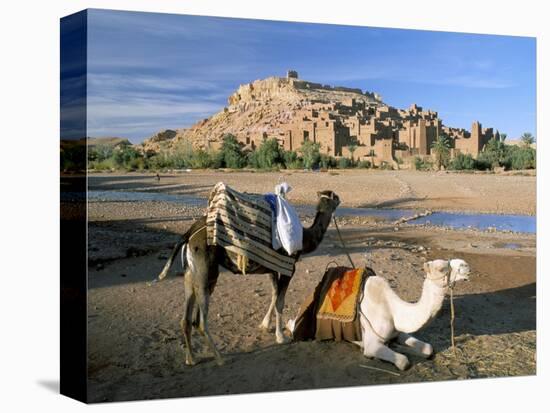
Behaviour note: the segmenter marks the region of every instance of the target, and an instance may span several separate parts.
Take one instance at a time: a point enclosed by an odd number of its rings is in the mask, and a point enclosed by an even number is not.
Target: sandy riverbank
[[[283,171],[279,172],[226,172],[221,171],[196,171],[173,174],[162,174],[158,183],[153,174],[144,174],[132,173],[122,175],[104,174],[92,174],[89,178],[89,189],[94,190],[116,190],[161,191],[167,193],[207,196],[213,185],[221,180],[238,190],[259,193],[271,192],[276,184],[281,180],[288,182],[294,189],[289,195],[290,201],[299,204],[310,204],[316,202],[316,192],[323,189],[331,189],[338,193],[343,202],[342,207],[420,208],[447,211],[473,212],[534,215],[536,211],[536,176],[505,174],[401,171],[337,170],[330,172]]]

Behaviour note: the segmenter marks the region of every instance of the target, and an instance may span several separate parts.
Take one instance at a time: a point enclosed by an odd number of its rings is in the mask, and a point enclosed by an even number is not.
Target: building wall
[[[343,156],[352,157],[347,147],[350,143],[358,146],[353,156],[357,159],[371,159],[371,152],[375,153],[374,160],[377,164],[384,162],[393,163],[396,155],[394,151],[399,150],[399,157],[430,156],[432,145],[442,133],[448,136],[453,153],[468,153],[476,158],[493,134],[492,129],[482,129],[480,122],[473,122],[471,134],[467,130],[444,127],[436,112],[423,110],[418,105],[413,105],[407,110],[399,110],[386,106],[371,108],[350,99],[349,101],[320,105],[298,111],[290,123],[286,124],[283,140],[284,149],[297,151],[305,140],[319,143],[321,152],[336,157]]]

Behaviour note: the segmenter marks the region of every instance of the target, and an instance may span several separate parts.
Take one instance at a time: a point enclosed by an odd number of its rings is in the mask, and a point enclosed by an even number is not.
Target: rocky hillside
[[[98,145],[102,145],[106,146],[115,147],[123,145],[131,145],[128,139],[124,138],[116,137],[89,137],[87,140],[88,147],[93,147]]]
[[[285,78],[277,77],[272,77],[240,86],[228,99],[228,105],[221,111],[206,119],[201,120],[188,129],[178,131],[171,141],[171,145],[176,145],[180,142],[187,140],[191,142],[194,148],[217,148],[221,143],[223,136],[228,133],[235,135],[241,142],[247,142],[247,138],[275,137],[280,138],[284,135],[283,125],[290,123],[299,110],[304,109],[316,104],[342,102],[349,101],[353,99],[357,102],[365,102],[373,105],[382,104],[381,97],[374,93],[366,92],[356,89],[329,86],[310,82],[290,77]]]
[[[174,138],[179,134],[185,133],[186,129],[180,129],[176,130],[166,129],[159,132],[149,138],[145,139],[141,144],[137,145],[137,149],[145,153],[150,152],[159,152],[162,146],[170,147]]]

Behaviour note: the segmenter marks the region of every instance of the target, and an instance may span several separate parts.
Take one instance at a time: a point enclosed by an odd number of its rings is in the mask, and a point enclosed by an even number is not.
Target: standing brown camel
[[[206,217],[202,217],[196,221],[175,246],[165,266],[157,279],[162,280],[166,275],[180,249],[182,250],[182,258],[184,269],[185,298],[183,316],[181,322],[186,349],[186,365],[195,365],[191,344],[191,334],[193,326],[198,328],[216,358],[217,364],[223,364],[223,360],[214,343],[208,331],[207,319],[209,302],[209,298],[212,293],[219,275],[219,265],[236,274],[242,273],[237,264],[237,256],[233,253],[220,246],[207,245]],[[276,315],[276,327],[275,331],[277,343],[283,343],[287,341],[283,333],[282,314],[285,296],[291,277],[282,275],[253,262],[249,261],[246,271],[249,274],[270,274],[272,286],[272,299],[267,312],[259,328],[268,329],[271,321],[274,308]],[[308,228],[303,228],[303,249],[297,253],[298,259],[301,254],[313,252],[320,244],[329,225],[334,211],[340,203],[339,197],[332,191],[318,192],[318,199],[317,211],[313,224]]]

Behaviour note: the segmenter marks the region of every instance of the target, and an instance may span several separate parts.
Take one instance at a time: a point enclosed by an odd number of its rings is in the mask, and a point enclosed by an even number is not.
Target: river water
[[[412,220],[407,223],[415,225],[427,224],[450,227],[457,229],[473,228],[483,230],[492,228],[498,231],[509,231],[527,233],[536,233],[536,217],[524,215],[478,214],[467,214],[436,211],[430,215]],[[113,191],[95,191],[88,191],[88,201],[124,201],[128,202],[145,201],[154,201],[171,202],[196,207],[206,207],[207,199],[203,197],[196,197],[188,195],[153,192]],[[341,207],[336,210],[336,216],[372,216],[391,221],[414,216],[420,210],[410,209],[357,208]],[[311,206],[296,206],[298,213],[312,214],[316,209]]]

